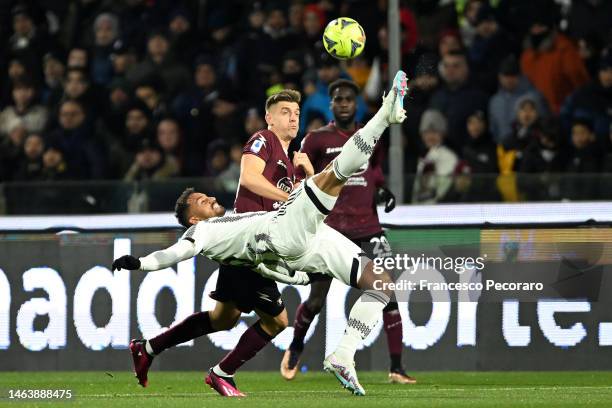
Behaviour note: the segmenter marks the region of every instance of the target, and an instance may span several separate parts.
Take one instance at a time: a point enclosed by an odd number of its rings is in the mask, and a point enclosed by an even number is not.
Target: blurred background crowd
[[[229,190],[236,188],[242,147],[249,135],[265,126],[263,107],[267,96],[285,87],[303,92],[300,132],[292,148],[296,149],[307,130],[320,127],[332,119],[326,85],[341,77],[352,78],[361,88],[356,120],[365,121],[376,108],[387,82],[387,2],[383,0],[259,1],[237,0],[62,0],[0,2],[0,182],[110,179],[131,181],[210,176],[223,181]],[[403,125],[405,173],[413,186],[406,201],[424,203],[447,201],[511,201],[526,193],[533,199],[563,190],[564,174],[598,175],[612,170],[612,0],[405,0],[400,5],[402,67],[411,77],[407,119]],[[368,35],[364,53],[356,59],[342,63],[325,55],[320,38],[327,22],[340,15],[358,19]],[[517,181],[480,185],[470,177],[475,174],[500,175],[534,174],[544,177],[537,186],[521,190]],[[576,198],[597,198],[595,176],[570,188]]]

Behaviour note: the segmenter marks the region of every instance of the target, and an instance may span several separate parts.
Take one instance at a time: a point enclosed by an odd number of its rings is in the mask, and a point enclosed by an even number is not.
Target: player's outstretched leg
[[[365,291],[355,303],[351,309],[345,331],[336,349],[324,361],[324,370],[332,372],[345,388],[349,389],[353,394],[361,396],[366,394],[359,382],[355,368],[354,356],[358,346],[369,334],[381,318],[383,310],[389,302],[392,292],[390,288],[391,278],[386,272],[374,273],[373,262],[369,261],[362,271],[356,286]]]

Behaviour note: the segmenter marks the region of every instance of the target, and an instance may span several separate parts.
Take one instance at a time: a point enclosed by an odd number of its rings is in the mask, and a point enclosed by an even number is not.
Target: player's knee
[[[288,318],[287,313],[285,308],[280,314],[276,316],[262,315],[261,317],[260,324],[263,330],[267,333],[272,336],[276,336],[285,329],[288,325]]]

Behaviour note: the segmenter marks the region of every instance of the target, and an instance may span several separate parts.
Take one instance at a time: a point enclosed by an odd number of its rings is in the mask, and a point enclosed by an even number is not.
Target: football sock
[[[266,333],[261,327],[260,321],[258,321],[247,329],[240,338],[238,343],[235,348],[222,359],[218,365],[221,370],[229,375],[233,375],[237,369],[241,367],[244,363],[252,358],[264,347],[271,341],[273,337]]]
[[[367,164],[381,135],[388,126],[388,109],[383,106],[371,120],[362,128],[357,131],[344,145],[338,156],[333,161],[333,171],[337,178],[342,181],[346,180],[361,168]]]
[[[312,312],[305,303],[301,303],[296,310],[296,314],[293,326],[294,328],[293,340],[289,348],[295,351],[302,351],[304,346],[304,339],[313,319],[318,314]]]
[[[147,341],[145,346],[148,354],[156,355],[162,352],[166,349],[215,331],[212,327],[208,310],[205,312],[197,312],[189,316],[179,323],[153,338]],[[149,350],[153,351],[150,354]]]
[[[383,321],[387,339],[388,346],[391,362],[391,371],[401,369],[401,362],[403,330],[401,317],[396,302],[390,302],[383,311]]]
[[[351,309],[345,331],[334,353],[339,358],[346,361],[353,361],[357,347],[361,341],[363,341],[378,322],[382,311],[389,301],[389,297],[384,293],[371,290],[366,290],[358,299]]]

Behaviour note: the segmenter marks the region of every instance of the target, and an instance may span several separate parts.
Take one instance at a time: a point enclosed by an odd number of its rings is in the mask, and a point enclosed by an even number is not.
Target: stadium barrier
[[[517,296],[492,297],[483,291],[421,290],[407,291],[400,303],[403,325],[406,367],[412,370],[575,369],[612,369],[612,281],[608,273],[612,257],[612,203],[604,202],[571,203],[493,204],[418,206],[401,206],[388,215],[381,212],[381,221],[389,226],[387,234],[395,252],[422,256],[487,256],[484,271],[468,267],[460,274],[442,270],[428,271],[443,283],[480,282],[512,276],[558,276],[569,283],[556,297],[524,298]],[[215,287],[217,264],[202,257],[184,261],[175,267],[149,274],[108,270],[112,259],[127,253],[141,255],[174,243],[181,233],[170,213],[151,214],[44,217],[1,217],[0,225],[0,370],[129,370],[131,364],[126,348],[131,337],[150,337],[193,312],[212,308],[214,302],[207,295]],[[356,291],[334,281],[326,307],[308,331],[304,367],[319,370],[324,354],[335,347],[344,329],[348,310],[357,296]],[[241,333],[257,318],[246,314],[231,331],[212,334],[169,350],[155,360],[154,369],[205,370],[235,345]],[[387,369],[385,332],[380,325],[371,332],[356,360],[360,369]],[[292,331],[290,327],[244,368],[277,370],[283,349],[290,343]],[[307,297],[310,288],[281,286],[291,319],[299,302]]]

